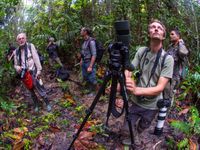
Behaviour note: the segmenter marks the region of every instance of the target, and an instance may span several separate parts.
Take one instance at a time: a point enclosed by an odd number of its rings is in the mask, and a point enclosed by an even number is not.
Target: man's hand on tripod
[[[135,81],[131,78],[126,78],[126,87],[128,91],[132,94],[135,94],[136,84],[135,86]]]

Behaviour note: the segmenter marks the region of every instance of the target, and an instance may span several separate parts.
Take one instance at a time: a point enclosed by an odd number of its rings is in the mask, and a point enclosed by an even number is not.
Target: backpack
[[[67,69],[63,67],[61,67],[57,69],[56,72],[56,77],[62,80],[63,81],[65,81],[69,79],[70,75]]]
[[[90,48],[90,42],[93,41],[95,42],[96,50],[96,60],[95,61],[96,63],[100,63],[101,60],[103,56],[105,50],[102,43],[99,41],[93,38],[91,38],[88,43],[89,50]]]

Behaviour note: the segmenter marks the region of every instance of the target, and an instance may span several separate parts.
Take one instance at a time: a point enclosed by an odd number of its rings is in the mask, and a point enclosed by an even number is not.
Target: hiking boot
[[[48,112],[50,112],[52,108],[50,104],[49,103],[46,107]]]
[[[45,104],[46,102],[46,107],[48,112],[52,110],[50,109],[52,109],[50,103],[49,105],[49,101],[47,97],[45,97],[44,100]]]

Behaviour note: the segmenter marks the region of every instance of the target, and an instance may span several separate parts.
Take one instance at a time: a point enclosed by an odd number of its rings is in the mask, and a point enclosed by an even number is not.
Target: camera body
[[[126,20],[122,21],[116,21],[115,24],[115,28],[117,36],[116,35],[117,42],[110,44],[108,48],[109,56],[110,54],[109,61],[109,68],[112,70],[119,71],[123,71],[121,70],[126,69],[130,71],[131,71],[134,69],[133,65],[131,65],[129,57],[129,50],[128,48],[130,39],[129,30],[129,22]]]
[[[126,46],[121,42],[117,42],[113,44],[110,44],[108,49],[109,55],[110,56],[109,59],[109,65],[111,70],[120,71],[123,69],[126,69],[131,71],[132,69],[133,71],[133,67],[130,62],[129,57],[129,51],[127,46]]]

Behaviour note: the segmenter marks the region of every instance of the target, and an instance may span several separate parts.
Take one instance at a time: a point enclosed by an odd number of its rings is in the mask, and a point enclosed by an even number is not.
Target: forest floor
[[[88,96],[85,92],[84,86],[80,86],[73,82],[69,81],[63,82],[54,78],[52,72],[46,67],[43,73],[44,84],[48,91],[48,94],[52,108],[52,112],[47,112],[45,105],[41,99],[41,104],[39,113],[34,113],[31,99],[27,90],[20,84],[10,91],[10,96],[16,107],[15,107],[14,111],[6,113],[0,111],[0,117],[3,120],[0,125],[1,141],[2,139],[0,149],[11,149],[20,150],[23,146],[24,149],[45,150],[67,150],[73,139],[73,135],[77,130],[86,115],[85,110],[90,106],[93,101],[95,96]],[[106,133],[102,125],[105,124],[108,105],[108,99],[109,95],[102,95],[99,100],[92,114],[89,118],[85,128],[82,131],[79,137],[74,144],[74,148],[78,150],[84,149],[113,150],[119,150],[128,149],[121,142],[124,137],[120,135],[120,129],[123,123],[124,115],[119,118],[110,117],[109,122],[109,129],[113,131],[109,133]],[[176,119],[184,120],[185,114],[178,114],[178,110],[172,107],[164,126],[163,134],[159,137],[152,134],[156,125],[156,118],[152,123],[149,129],[145,130],[141,135],[144,150],[159,150],[174,149],[172,142],[170,146],[170,139],[176,139],[181,137],[180,133],[174,131],[169,124],[171,120]],[[80,81],[80,76],[78,72],[70,71],[70,78],[76,81]]]

